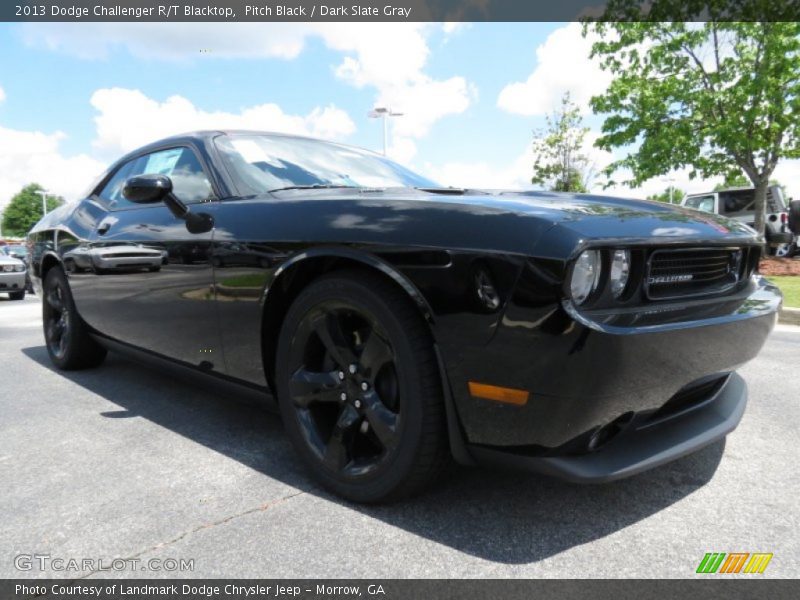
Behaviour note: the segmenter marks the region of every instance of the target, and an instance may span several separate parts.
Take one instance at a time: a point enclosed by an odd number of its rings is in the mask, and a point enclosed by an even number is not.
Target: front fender
[[[334,258],[342,259],[362,264],[378,270],[392,279],[405,291],[421,312],[423,316],[429,323],[433,323],[433,311],[425,298],[418,288],[402,273],[387,262],[375,255],[358,249],[344,247],[326,246],[320,246],[300,251],[284,261],[275,271],[265,286],[261,298],[262,305],[267,305],[274,290],[279,287],[283,277],[306,261],[317,259]]]

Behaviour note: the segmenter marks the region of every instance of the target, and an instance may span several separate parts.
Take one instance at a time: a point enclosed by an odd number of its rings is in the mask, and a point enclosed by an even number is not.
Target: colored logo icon
[[[740,573],[757,574],[762,574],[773,557],[773,553],[706,553],[697,568],[696,572],[706,574],[736,574]]]

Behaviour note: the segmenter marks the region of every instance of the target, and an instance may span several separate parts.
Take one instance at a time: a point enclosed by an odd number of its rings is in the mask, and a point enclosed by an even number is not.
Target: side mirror
[[[128,179],[125,183],[123,190],[123,196],[131,202],[145,204],[161,202],[167,194],[171,194],[173,188],[172,183],[169,177],[162,175],[140,175]]]
[[[214,224],[212,216],[205,213],[192,213],[187,205],[173,194],[173,185],[171,179],[164,175],[138,175],[126,180],[123,190],[123,196],[128,200],[135,203],[146,204],[155,203],[163,201],[172,214],[177,218],[185,221],[187,229],[190,233],[204,233],[210,231]]]

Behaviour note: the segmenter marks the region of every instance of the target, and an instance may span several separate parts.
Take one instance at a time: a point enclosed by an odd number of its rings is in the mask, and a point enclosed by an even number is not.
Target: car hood
[[[478,216],[500,215],[521,217],[521,221],[532,220],[574,232],[577,237],[586,239],[637,238],[652,240],[654,238],[715,240],[725,238],[754,239],[755,231],[743,223],[720,216],[659,202],[588,194],[578,194],[541,191],[476,190],[459,190],[444,188],[433,193],[409,188],[392,188],[384,190],[325,189],[321,190],[294,190],[277,194],[279,198],[336,199],[355,201],[362,205],[389,205],[395,211],[414,211],[436,207],[428,214],[446,217],[448,213],[471,213]]]
[[[558,225],[570,229],[590,238],[638,237],[645,238],[692,238],[713,239],[735,237],[753,238],[756,233],[752,228],[738,221],[724,217],[662,202],[583,194],[569,194],[542,192],[500,192],[494,197],[509,200],[521,209],[541,214]]]
[[[0,265],[17,265],[21,264],[25,265],[23,261],[16,258],[4,255],[0,255]]]

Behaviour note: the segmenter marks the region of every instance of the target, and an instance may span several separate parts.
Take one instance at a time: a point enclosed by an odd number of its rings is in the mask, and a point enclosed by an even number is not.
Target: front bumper
[[[662,303],[640,309],[618,310],[603,314],[582,314],[565,305],[526,302],[516,296],[504,314],[492,341],[483,347],[462,346],[458,351],[459,364],[449,365],[448,372],[456,412],[466,443],[531,454],[551,455],[595,430],[628,415],[637,419],[656,412],[684,389],[713,376],[718,378],[739,368],[758,354],[775,324],[782,299],[778,289],[758,276],[742,292],[722,298]],[[527,391],[530,399],[520,406],[471,396],[468,381]],[[455,354],[444,347],[443,358]]]
[[[111,257],[105,258],[99,257],[95,259],[98,268],[105,269],[147,268],[161,267],[162,263],[161,257],[156,258],[139,256],[139,257]]]
[[[15,292],[24,290],[26,286],[26,271],[20,272],[0,272],[0,292]]]
[[[786,231],[772,233],[767,235],[767,240],[770,245],[790,244],[794,242],[794,234]]]
[[[480,464],[520,469],[553,476],[570,481],[582,483],[600,483],[628,477],[664,464],[696,451],[722,438],[734,429],[741,420],[747,401],[747,388],[743,379],[734,372],[711,396],[696,406],[672,417],[652,423],[646,421],[620,434],[597,451],[578,455],[556,456],[534,456],[493,448],[477,446],[469,446],[469,453]]]

